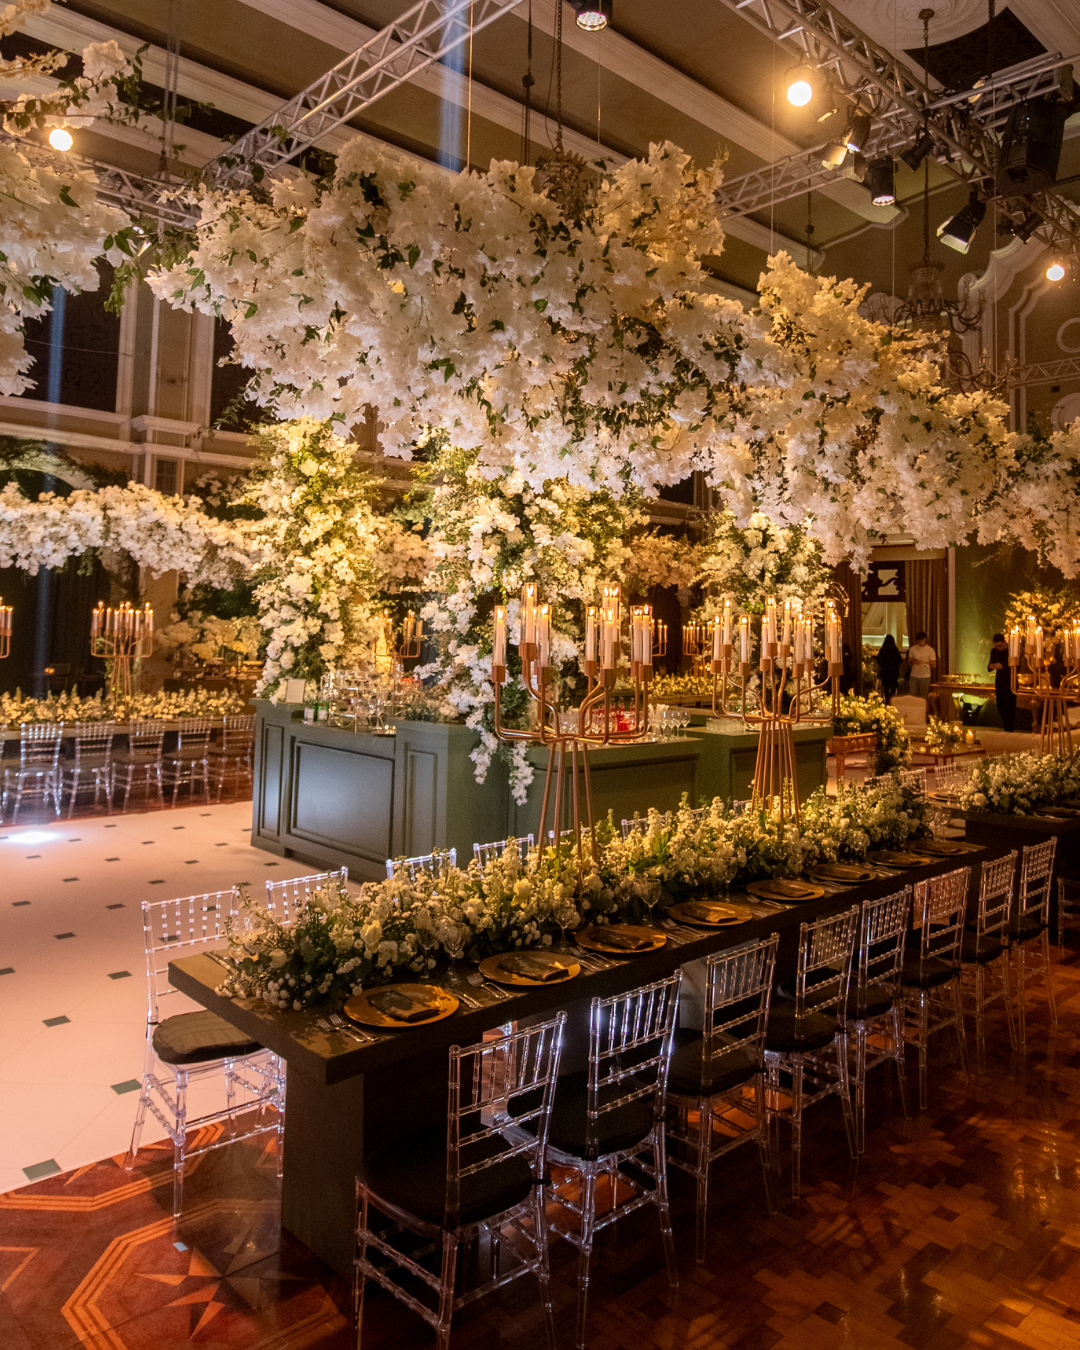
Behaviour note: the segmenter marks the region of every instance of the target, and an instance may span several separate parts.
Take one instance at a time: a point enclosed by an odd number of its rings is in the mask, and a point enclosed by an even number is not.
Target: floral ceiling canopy
[[[332,177],[268,179],[253,190],[190,189],[199,222],[183,240],[156,241],[98,201],[91,174],[35,167],[12,145],[0,146],[0,188],[9,204],[0,224],[0,391],[17,392],[28,384],[21,320],[48,307],[51,283],[92,287],[97,256],[122,264],[141,252],[154,293],[173,305],[226,318],[240,358],[253,371],[252,395],[284,418],[306,415],[351,427],[376,406],[386,454],[408,456],[422,427],[441,427],[491,475],[510,470],[537,488],[553,478],[616,491],[631,483],[649,491],[699,470],[740,521],[757,508],[779,523],[809,523],[830,561],[866,558],[873,536],[901,529],[927,547],[1004,538],[1036,550],[1072,576],[1080,565],[1075,507],[1080,434],[1069,428],[1046,441],[1007,432],[1005,405],[985,393],[959,394],[943,386],[923,340],[860,316],[861,287],[800,272],[784,253],[769,260],[754,310],[712,293],[702,262],[724,248],[715,205],[719,168],[697,169],[670,143],[597,178],[594,208],[581,223],[567,219],[528,166],[493,162],[488,172],[451,175],[432,165],[403,167],[357,139],[339,155]],[[109,116],[110,90],[126,78],[121,55],[94,49],[75,107]],[[22,111],[6,118],[9,132],[45,122]]]

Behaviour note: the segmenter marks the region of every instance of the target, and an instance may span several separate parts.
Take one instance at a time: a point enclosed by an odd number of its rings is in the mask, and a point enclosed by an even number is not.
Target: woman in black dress
[[[877,664],[885,704],[889,704],[897,692],[899,671],[903,658],[892,634],[887,633],[875,659]]]

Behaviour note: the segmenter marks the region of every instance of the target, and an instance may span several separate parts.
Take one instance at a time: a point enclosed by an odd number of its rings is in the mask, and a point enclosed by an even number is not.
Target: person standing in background
[[[1011,674],[1008,664],[1008,645],[1002,633],[995,632],[987,669],[995,674],[995,697],[997,708],[1005,730],[1012,733],[1015,729],[1017,698],[1011,687]]]
[[[926,643],[927,634],[921,630],[915,637],[915,645],[908,649],[908,659],[910,668],[909,689],[913,696],[928,699],[933,670],[936,666],[936,651]]]
[[[887,634],[875,658],[882,687],[882,692],[885,703],[889,704],[897,692],[899,671],[903,658],[892,634]]]

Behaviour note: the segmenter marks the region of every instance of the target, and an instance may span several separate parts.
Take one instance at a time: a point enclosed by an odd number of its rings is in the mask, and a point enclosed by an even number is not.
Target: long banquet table
[[[343,1277],[352,1277],[354,1179],[365,1153],[445,1121],[449,1046],[477,1043],[485,1032],[511,1021],[549,1015],[562,1008],[568,1013],[564,1067],[583,1067],[589,1000],[621,993],[666,975],[686,963],[777,930],[780,936],[777,979],[794,970],[800,923],[966,865],[974,868],[1005,850],[967,843],[965,853],[901,872],[885,872],[872,882],[833,890],[817,900],[772,911],[745,923],[686,939],[669,932],[667,946],[653,953],[613,961],[606,969],[582,973],[569,985],[530,987],[503,1001],[469,985],[466,991],[484,1006],[472,1010],[464,1006],[444,1021],[386,1033],[374,1044],[361,1045],[343,1033],[322,1031],[316,1022],[327,1010],[319,1005],[297,1012],[276,1010],[259,1001],[228,999],[214,993],[223,976],[222,967],[207,954],[178,959],[168,966],[173,985],[279,1055],[287,1064],[282,1224]]]

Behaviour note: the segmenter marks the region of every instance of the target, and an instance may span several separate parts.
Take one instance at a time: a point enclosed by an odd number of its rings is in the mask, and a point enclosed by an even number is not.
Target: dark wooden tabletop
[[[281,1056],[291,1068],[326,1086],[365,1073],[445,1051],[450,1045],[476,1043],[484,1032],[513,1020],[542,1016],[584,999],[613,996],[667,975],[685,963],[777,931],[780,935],[777,978],[794,970],[800,924],[965,865],[974,867],[1006,850],[966,844],[967,852],[900,872],[883,873],[874,881],[847,888],[837,888],[817,900],[767,912],[745,923],[718,930],[700,929],[700,936],[687,940],[669,933],[667,946],[657,951],[614,961],[606,970],[583,971],[572,982],[510,990],[511,997],[501,1000],[482,988],[466,985],[464,990],[482,1006],[473,1010],[462,1004],[456,1014],[440,1022],[386,1032],[364,1046],[344,1033],[320,1029],[316,1021],[330,1010],[324,1003],[299,1011],[277,1010],[259,1000],[227,999],[214,992],[224,977],[224,969],[206,954],[183,957],[169,964],[172,985]],[[736,902],[741,896],[734,892],[728,898]]]

